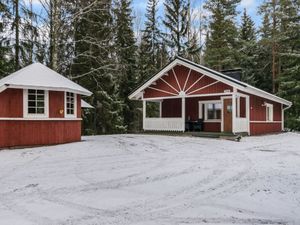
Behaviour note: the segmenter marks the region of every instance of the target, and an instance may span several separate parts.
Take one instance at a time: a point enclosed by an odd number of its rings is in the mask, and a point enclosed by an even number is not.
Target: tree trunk
[[[51,1],[50,2],[50,66],[53,70],[57,70],[58,66],[58,42],[59,18],[60,20],[59,16],[60,0],[53,0]]]
[[[19,57],[20,48],[19,43],[19,23],[20,19],[19,14],[19,0],[15,0],[15,20],[14,24],[15,28],[15,69],[18,70],[20,68]]]
[[[272,0],[273,11],[272,18],[273,21],[272,22],[272,58],[272,92],[275,93],[277,92],[276,82],[277,76],[277,62],[276,64],[277,58],[277,52],[276,35],[276,27],[277,23],[276,16],[276,4],[275,0]]]

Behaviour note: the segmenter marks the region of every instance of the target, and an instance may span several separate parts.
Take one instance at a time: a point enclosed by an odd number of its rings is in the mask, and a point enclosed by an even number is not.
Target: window
[[[221,103],[207,103],[206,106],[206,118],[204,119],[209,120],[219,120],[221,119],[222,105]]]
[[[266,107],[266,121],[273,121],[273,105],[271,104],[265,103]]]
[[[27,92],[27,115],[45,115],[46,109],[45,104],[46,106],[45,99],[45,91],[43,90],[37,90],[29,89]]]
[[[76,100],[76,96],[75,94],[70,92],[66,92],[65,96],[66,96],[65,100],[66,104],[65,108],[66,116],[75,116]]]

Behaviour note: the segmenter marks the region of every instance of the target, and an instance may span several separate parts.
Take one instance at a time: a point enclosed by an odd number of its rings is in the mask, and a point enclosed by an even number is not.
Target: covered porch
[[[185,95],[181,92],[181,96],[154,98],[143,98],[143,129],[146,131],[168,131],[191,132],[213,132],[242,133],[249,133],[249,96],[238,92],[233,93],[232,92],[215,95],[213,94],[209,94],[194,96]]]

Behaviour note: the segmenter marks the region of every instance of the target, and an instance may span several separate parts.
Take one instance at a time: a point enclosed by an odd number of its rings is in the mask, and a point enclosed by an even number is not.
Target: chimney
[[[223,70],[220,72],[230,77],[239,81],[241,81],[242,69],[232,69],[228,70]]]

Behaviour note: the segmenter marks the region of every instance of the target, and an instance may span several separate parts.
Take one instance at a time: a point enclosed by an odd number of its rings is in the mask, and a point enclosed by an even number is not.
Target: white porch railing
[[[163,131],[184,131],[184,126],[182,118],[144,118],[144,122],[143,127],[144,130]]]
[[[235,120],[234,131],[235,133],[240,132],[248,132],[248,122],[247,118],[236,118]]]

